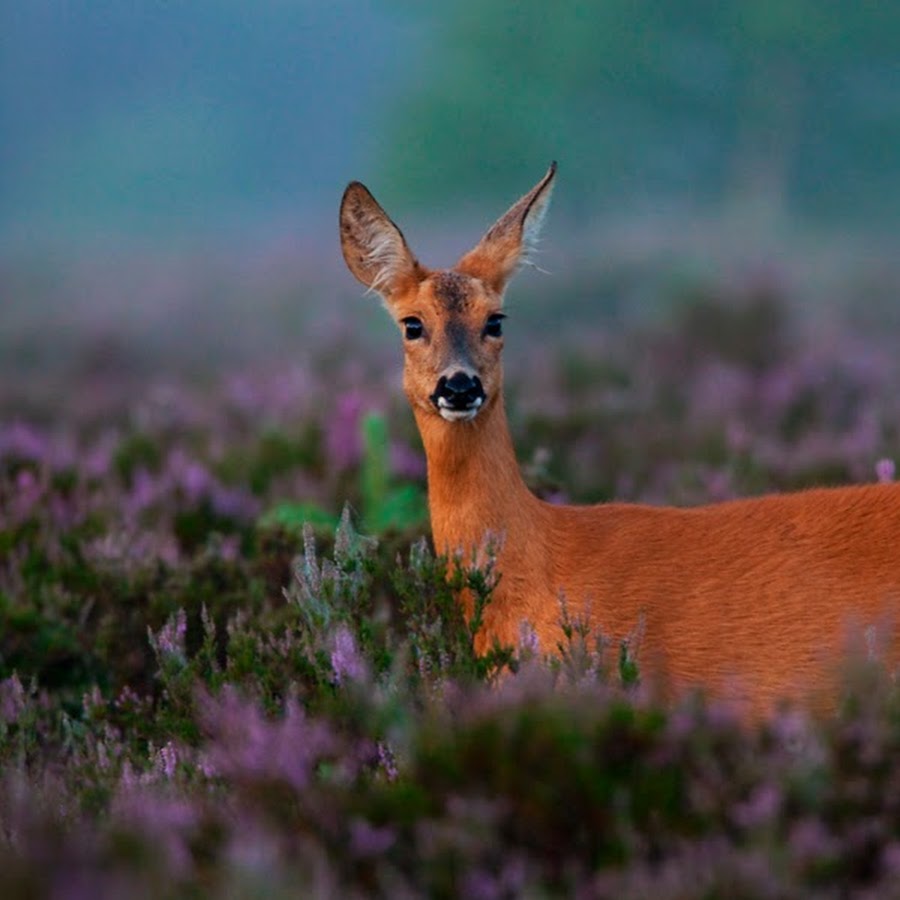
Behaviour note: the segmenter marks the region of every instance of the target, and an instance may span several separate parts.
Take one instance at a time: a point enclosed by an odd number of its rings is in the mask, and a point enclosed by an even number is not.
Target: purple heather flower
[[[89,692],[85,692],[82,697],[82,707],[85,713],[89,718],[95,710],[101,711],[106,707],[101,693],[96,683]]]
[[[389,456],[391,472],[398,477],[405,480],[419,479],[425,476],[426,468],[425,457],[420,453],[415,451],[406,444],[401,442],[391,442],[389,449]]]
[[[226,386],[226,394],[228,401],[241,411],[255,414],[259,408],[259,397],[257,388],[245,374],[237,374],[230,377]]]
[[[14,521],[20,521],[28,519],[32,514],[39,511],[40,502],[44,494],[42,486],[31,469],[23,469],[16,475],[15,490],[10,509]]]
[[[170,452],[166,465],[166,472],[191,503],[196,503],[208,495],[214,480],[212,475],[204,465],[196,460],[189,458],[181,448],[176,448]]]
[[[165,625],[155,635],[150,630],[150,638],[151,644],[157,651],[161,658],[175,657],[182,660],[186,658],[185,640],[187,623],[185,611],[181,607],[175,616],[170,616]]]
[[[394,754],[390,746],[380,740],[377,744],[377,753],[380,770],[383,772],[388,781],[392,782],[396,780],[399,774]]]
[[[822,822],[812,817],[801,819],[792,828],[789,835],[788,841],[791,852],[803,864],[820,863],[836,854],[839,849],[839,843]]]
[[[306,789],[318,760],[336,750],[336,741],[328,725],[320,721],[310,721],[295,701],[288,701],[284,716],[276,720],[266,719],[256,704],[242,699],[232,687],[225,687],[217,698],[201,692],[198,699],[202,721],[212,737],[203,756],[203,770],[234,781],[269,780],[284,782],[298,792]]]
[[[358,391],[352,390],[339,397],[333,410],[328,419],[326,434],[326,445],[329,459],[337,469],[345,469],[358,464],[362,457],[363,449],[360,427],[360,420],[365,408],[364,398]]]
[[[226,562],[232,562],[238,559],[240,552],[240,539],[234,535],[226,535],[221,538],[216,547],[219,558]]]
[[[180,485],[188,498],[193,503],[197,503],[209,493],[213,482],[212,477],[207,468],[197,461],[188,461],[179,474]]]
[[[346,625],[341,625],[334,636],[331,663],[337,685],[341,685],[346,677],[356,682],[364,677],[365,671],[364,661],[359,656],[353,634]]]
[[[900,877],[900,841],[893,840],[883,848],[881,856],[881,866],[885,876],[893,878]]]
[[[33,427],[23,422],[16,421],[0,429],[0,458],[22,458],[38,462],[46,461],[49,451],[49,442],[46,436]]]
[[[504,863],[499,873],[494,874],[481,867],[474,868],[463,875],[462,895],[473,900],[498,900],[506,897],[522,895],[527,876],[526,866],[522,858],[514,857]]]
[[[203,776],[208,779],[212,779],[218,776],[218,772],[214,764],[213,764],[206,753],[200,753],[197,757],[196,761],[197,767]]]
[[[122,766],[119,783],[119,792],[127,794],[136,790],[140,783],[140,778],[135,772],[130,760],[126,759]]]
[[[520,623],[519,634],[519,641],[518,648],[520,657],[528,657],[537,655],[540,651],[540,643],[535,629],[529,622],[524,620]]]
[[[138,709],[144,702],[140,696],[128,685],[125,685],[114,702],[115,709],[127,709],[131,708]]]
[[[695,380],[691,396],[693,413],[704,419],[713,419],[720,418],[732,410],[739,409],[745,402],[749,388],[747,372],[737,367],[721,362],[709,362]]]
[[[95,748],[98,768],[102,771],[108,771],[110,767],[110,763],[108,751],[105,743],[101,741],[97,743]]]
[[[174,777],[176,773],[178,762],[178,753],[174,744],[169,740],[158,752],[156,762],[157,768],[170,782]]]
[[[229,488],[216,483],[211,488],[211,501],[214,511],[219,515],[241,521],[250,521],[256,518],[260,512],[261,504],[259,500],[247,491],[239,488]]]
[[[111,812],[116,825],[133,831],[141,836],[160,853],[163,864],[178,876],[188,872],[192,864],[190,841],[199,823],[199,811],[186,800],[178,799],[149,790],[137,780],[126,764],[117,794],[113,800]],[[126,767],[129,773],[126,778]]]
[[[9,724],[15,723],[24,710],[26,703],[26,697],[24,688],[16,673],[0,682],[0,719]]]
[[[746,801],[737,805],[734,810],[733,815],[735,822],[740,826],[746,829],[754,829],[767,825],[778,816],[783,800],[780,790],[773,783],[765,783],[756,788]]]
[[[880,458],[875,465],[875,471],[877,479],[879,483],[888,483],[893,481],[895,477],[895,473],[896,469],[894,460],[889,458]]]
[[[731,420],[726,423],[725,433],[727,445],[730,452],[736,454],[746,452],[751,445],[752,439],[750,431],[744,422],[737,420]]]
[[[18,472],[16,479],[16,485],[17,491],[21,494],[26,494],[32,492],[34,488],[38,486],[37,480],[33,472],[29,469],[23,469]]]
[[[350,849],[352,854],[358,857],[378,857],[391,848],[396,841],[396,832],[388,826],[377,827],[362,819],[355,819],[350,826]]]
[[[90,478],[100,478],[105,476],[109,473],[114,453],[119,439],[114,433],[110,431],[101,436],[82,456],[80,465],[85,474]]]

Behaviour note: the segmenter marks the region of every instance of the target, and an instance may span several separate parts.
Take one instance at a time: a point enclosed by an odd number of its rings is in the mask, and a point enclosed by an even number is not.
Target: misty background
[[[203,370],[221,364],[258,365],[346,342],[386,342],[391,323],[344,270],[337,239],[337,207],[346,182],[359,178],[371,188],[427,264],[448,265],[556,159],[561,169],[540,263],[551,275],[528,272],[514,286],[527,332],[579,330],[579,323],[653,318],[712,284],[773,283],[813,317],[838,308],[865,324],[883,326],[897,307],[896,229],[900,220],[900,6],[894,3],[661,0],[585,2],[307,2],[290,0],[90,3],[31,0],[0,4],[0,378],[7,383],[78,366],[113,371]]]

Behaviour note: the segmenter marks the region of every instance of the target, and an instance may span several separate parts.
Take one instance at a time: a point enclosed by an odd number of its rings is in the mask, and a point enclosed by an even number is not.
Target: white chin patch
[[[449,405],[445,398],[441,397],[438,400],[439,414],[446,420],[451,422],[466,421],[472,420],[478,413],[483,403],[482,398],[478,398],[475,402],[472,407],[464,410],[452,409]]]

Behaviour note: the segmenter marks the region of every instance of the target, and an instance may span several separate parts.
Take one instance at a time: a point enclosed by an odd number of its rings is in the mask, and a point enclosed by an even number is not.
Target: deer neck
[[[482,549],[486,540],[498,540],[506,547],[528,532],[528,520],[539,502],[530,492],[521,477],[509,431],[502,396],[470,422],[448,422],[435,415],[417,409],[415,413],[427,459],[429,505],[435,549],[438,553],[462,552],[466,554]]]

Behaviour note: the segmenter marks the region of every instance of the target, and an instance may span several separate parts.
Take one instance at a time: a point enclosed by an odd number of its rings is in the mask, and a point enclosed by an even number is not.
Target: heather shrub
[[[640,636],[616,645],[559,607],[564,639],[548,658],[524,624],[517,645],[475,655],[472,638],[501,573],[493,562],[436,558],[428,544],[423,458],[404,406],[381,407],[396,387],[373,379],[360,349],[361,369],[287,367],[280,371],[111,392],[108,408],[61,408],[57,417],[3,413],[0,423],[0,884],[4,896],[460,896],[879,896],[891,891],[900,870],[899,698],[892,674],[866,659],[849,673],[836,715],[825,718],[797,706],[756,725],[698,695],[665,704],[641,681]],[[897,360],[842,333],[800,345],[801,327],[786,314],[778,284],[694,291],[666,325],[636,333],[583,332],[558,359],[537,341],[529,345],[529,390],[519,390],[514,359],[508,369],[512,423],[526,478],[548,500],[619,499],[691,503],[814,483],[893,478],[898,445]],[[467,622],[459,599],[465,590],[476,614]]]

